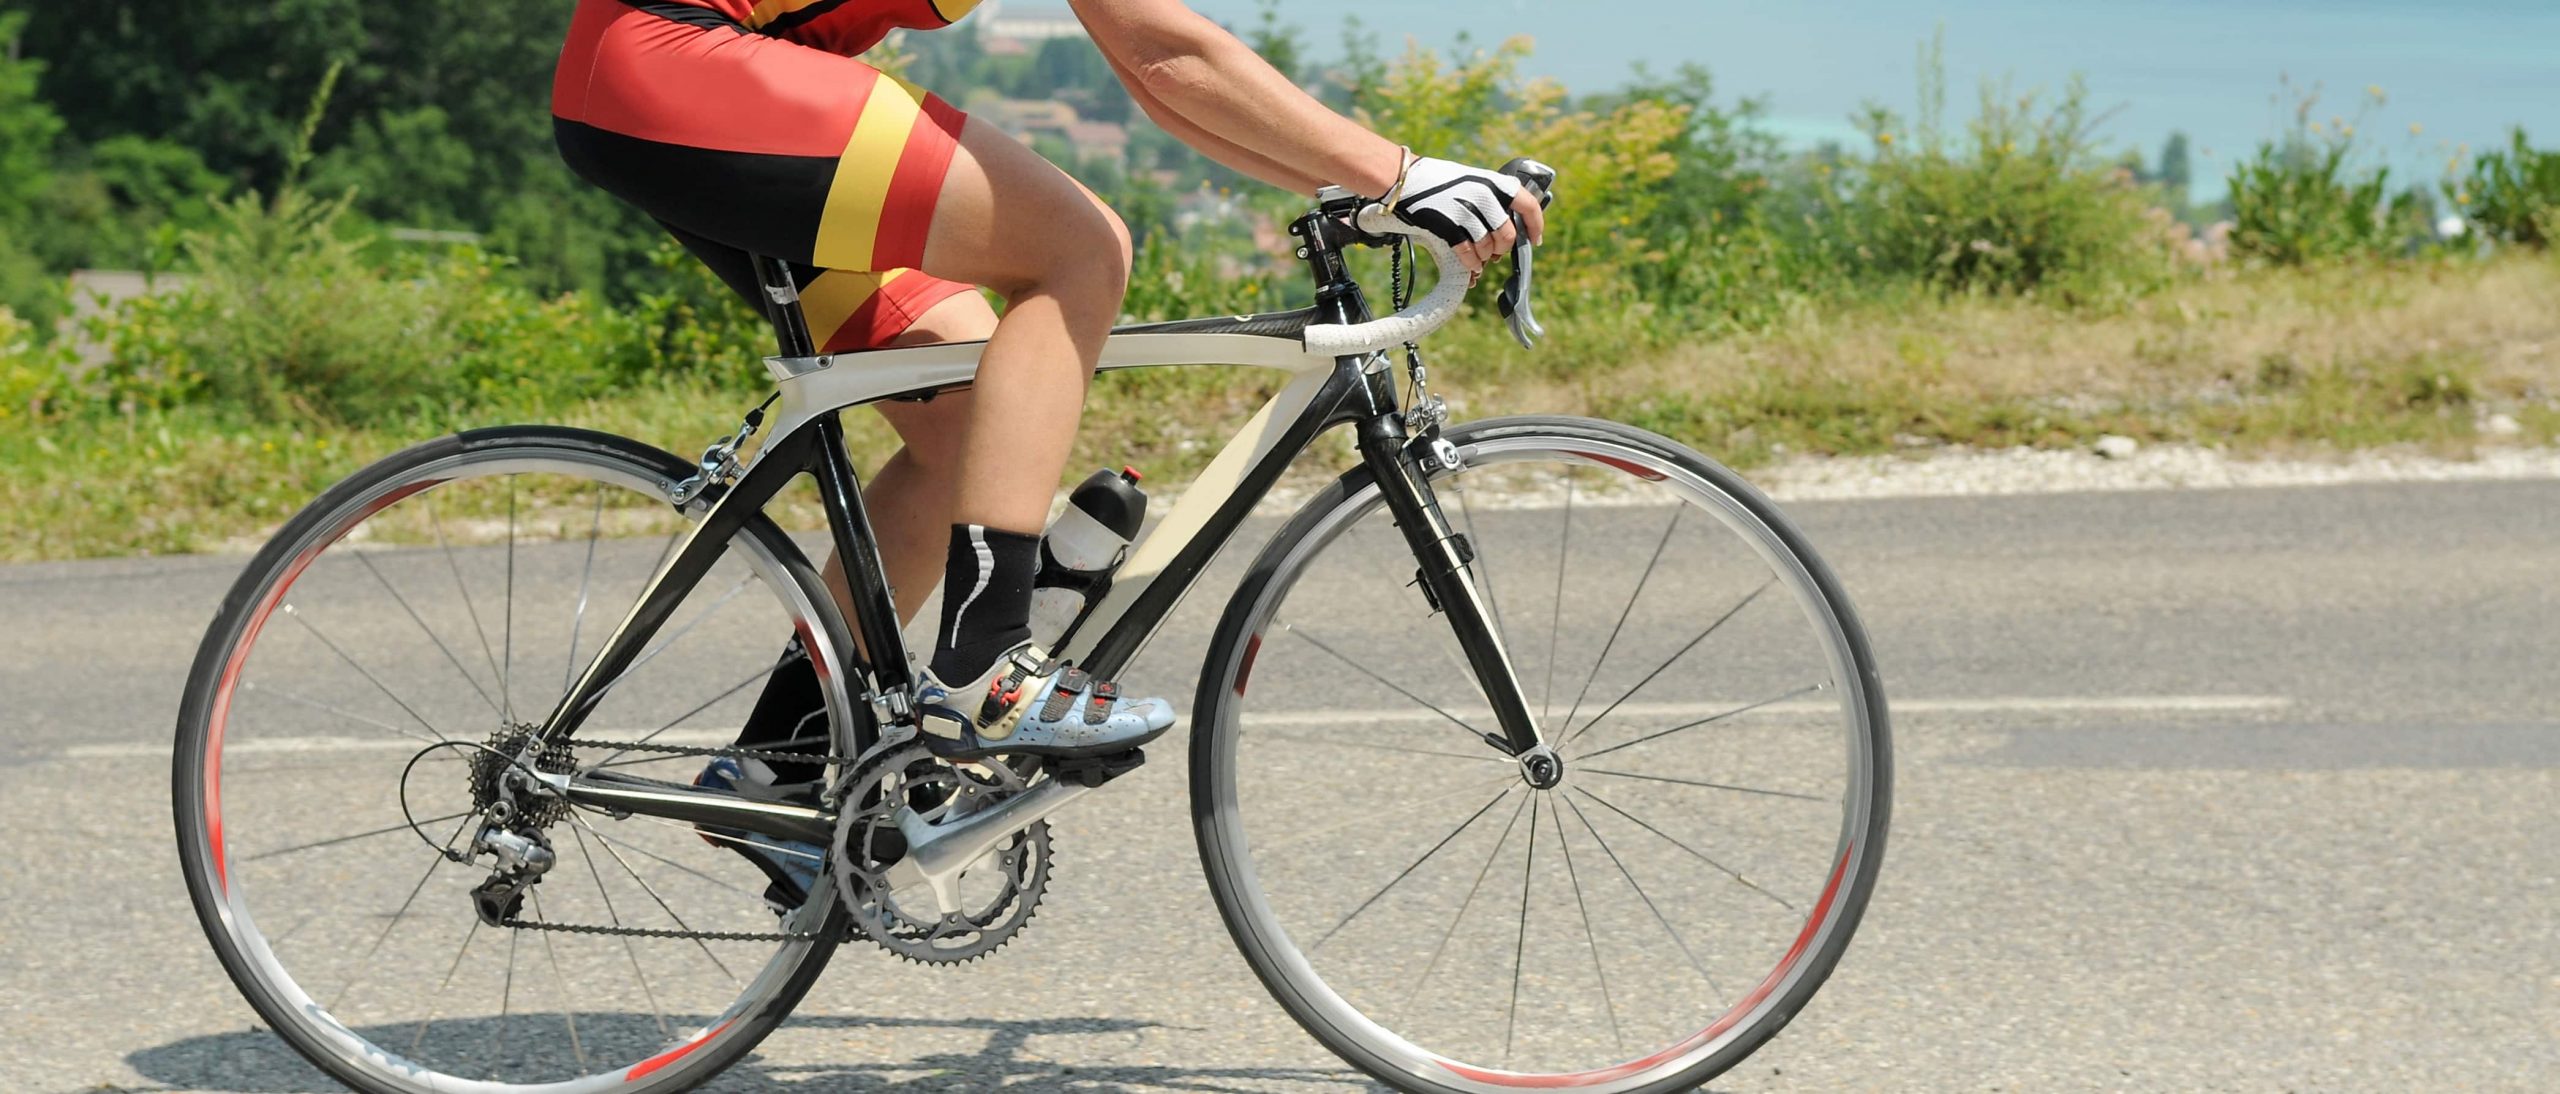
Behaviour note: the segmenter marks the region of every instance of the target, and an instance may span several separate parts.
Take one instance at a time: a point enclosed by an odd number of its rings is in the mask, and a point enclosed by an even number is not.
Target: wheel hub
[[[1541,744],[1519,756],[1524,781],[1531,787],[1538,790],[1552,790],[1562,782],[1565,770],[1563,762],[1548,745]]]

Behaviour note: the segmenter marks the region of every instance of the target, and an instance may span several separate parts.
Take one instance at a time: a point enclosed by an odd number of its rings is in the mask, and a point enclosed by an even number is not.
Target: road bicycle
[[[615,435],[547,427],[486,428],[424,443],[364,469],[302,509],[249,564],[206,635],[185,692],[174,754],[175,818],[185,877],[205,932],[237,987],[272,1030],[336,1079],[365,1092],[688,1090],[733,1065],[785,1020],[841,945],[867,943],[928,966],[977,961],[1021,935],[1052,877],[1051,814],[1145,762],[1144,752],[1070,761],[939,762],[916,741],[915,678],[839,421],[845,409],[967,388],[980,344],[818,354],[785,264],[759,261],[781,352],[767,361],[779,391],[697,462]],[[1309,309],[1124,327],[1102,351],[1103,371],[1208,364],[1276,369],[1280,387],[1131,551],[1055,652],[1102,678],[1117,678],[1281,480],[1342,426],[1358,456],[1273,531],[1215,624],[1193,697],[1187,755],[1197,849],[1224,925],[1273,998],[1322,1045],[1379,1081],[1407,1091],[1686,1090],[1743,1060],[1801,1010],[1840,959],[1877,880],[1891,797],[1887,707],[1863,631],[1837,580],[1775,506],[1726,468],[1662,436],[1599,420],[1541,416],[1452,423],[1417,344],[1459,314],[1471,281],[1451,250],[1355,195],[1330,190],[1290,229],[1316,290]],[[767,679],[805,656],[824,707],[790,740],[750,750],[729,743]],[[835,589],[767,509],[800,476],[813,480],[843,584]],[[736,845],[826,847],[816,887],[769,886]],[[812,773],[769,790],[696,787],[693,772],[724,757]],[[1394,314],[1373,317],[1346,253],[1396,247]],[[1533,342],[1532,248],[1520,247],[1499,302],[1517,337]],[[1416,245],[1435,261],[1438,283],[1407,307],[1402,262]],[[1545,192],[1553,173],[1523,160],[1511,170]],[[869,984],[864,1005],[897,1013],[899,996]]]

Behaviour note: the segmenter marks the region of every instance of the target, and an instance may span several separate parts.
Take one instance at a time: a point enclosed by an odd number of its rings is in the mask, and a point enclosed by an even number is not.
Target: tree
[[[2189,190],[2192,178],[2189,137],[2181,131],[2173,131],[2164,144],[2155,178],[2173,193],[2182,196]]]
[[[65,126],[61,118],[37,93],[44,66],[42,61],[18,59],[16,48],[27,21],[25,13],[0,13],[0,226],[22,224],[36,198],[51,185],[55,141]]]

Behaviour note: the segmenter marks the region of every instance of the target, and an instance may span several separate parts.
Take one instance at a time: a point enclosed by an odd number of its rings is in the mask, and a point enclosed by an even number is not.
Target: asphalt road
[[[1790,509],[1842,576],[1869,624],[1895,710],[1900,790],[1882,888],[1840,972],[1783,1036],[1716,1084],[1715,1090],[2547,1090],[2560,1088],[2560,803],[2560,482],[1817,503]],[[170,851],[165,750],[181,680],[202,628],[242,559],[208,557],[0,568],[0,975],[0,1090],[337,1090],[255,1025],[198,934]],[[1056,821],[1061,870],[1042,913],[1016,948],[955,973],[923,973],[848,950],[786,1029],[712,1090],[1320,1091],[1370,1089],[1295,1029],[1234,954],[1195,865],[1179,747]],[[1187,701],[1218,597],[1186,606],[1127,679]],[[1325,622],[1345,642],[1389,625],[1352,611]],[[1594,536],[1585,550],[1643,553],[1641,538]],[[1639,621],[1631,638],[1676,643],[1680,634]],[[1314,711],[1357,698],[1312,694]]]

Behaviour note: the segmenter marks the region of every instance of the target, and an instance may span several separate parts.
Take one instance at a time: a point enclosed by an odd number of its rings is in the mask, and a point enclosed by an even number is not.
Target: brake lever
[[[1512,270],[1498,296],[1498,309],[1506,320],[1515,339],[1525,348],[1535,348],[1536,343],[1545,337],[1546,331],[1533,314],[1534,245],[1528,241],[1526,227],[1515,213],[1513,220],[1521,236],[1512,253]]]
[[[1534,246],[1523,218],[1515,212],[1512,217],[1518,241],[1511,254],[1513,269],[1498,297],[1498,308],[1507,321],[1514,337],[1524,348],[1533,348],[1547,333],[1533,314]],[[1522,156],[1504,165],[1503,172],[1519,180],[1544,208],[1552,205],[1557,174],[1553,167]]]

